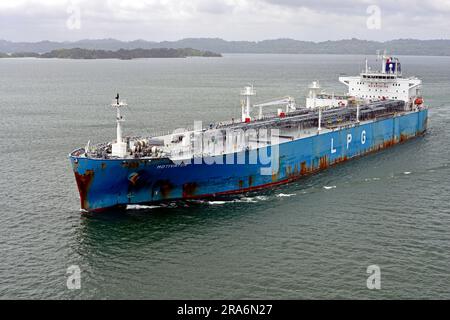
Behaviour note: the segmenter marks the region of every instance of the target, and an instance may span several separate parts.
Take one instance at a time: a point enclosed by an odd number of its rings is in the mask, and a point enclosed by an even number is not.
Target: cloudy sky
[[[356,37],[371,40],[385,40],[402,38],[435,39],[450,39],[450,0],[199,0],[0,0],[0,38],[13,41],[66,40],[113,38],[124,40],[142,39],[155,41],[168,40],[175,40],[188,37],[219,37],[228,40],[258,40],[280,38],[288,38],[317,41],[332,40]]]

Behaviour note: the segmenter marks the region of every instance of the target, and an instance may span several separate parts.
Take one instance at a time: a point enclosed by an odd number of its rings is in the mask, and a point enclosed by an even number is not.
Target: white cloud
[[[450,30],[450,0],[301,0],[179,0],[39,0],[1,0],[0,5],[0,37],[12,40],[74,40],[82,38],[97,38],[110,37],[130,40],[139,38],[151,40],[172,40],[188,37],[218,37],[237,40],[260,40],[270,38],[291,38],[317,41],[355,37],[366,39],[385,40],[396,38],[449,38],[446,30]],[[367,7],[374,4],[381,8],[382,30],[370,30],[366,29]],[[68,16],[67,8],[72,3],[79,5],[81,13],[82,25],[81,30],[67,30],[66,23]]]

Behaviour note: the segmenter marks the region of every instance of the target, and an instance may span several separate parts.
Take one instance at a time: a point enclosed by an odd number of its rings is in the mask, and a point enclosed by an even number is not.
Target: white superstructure
[[[245,98],[241,103],[242,110],[241,114],[241,118],[242,122],[250,122],[251,120],[251,97],[256,95],[256,93],[253,87],[253,85],[247,85],[241,92],[241,96]]]
[[[117,124],[116,133],[116,142],[112,144],[112,156],[120,157],[124,157],[127,153],[127,146],[126,142],[123,141],[122,134],[122,129],[121,124],[124,120],[120,113],[120,108],[127,106],[127,105],[124,101],[120,101],[119,99],[119,95],[118,93],[116,99],[111,105],[112,107],[116,108],[117,112],[116,120]]]
[[[323,91],[318,81],[313,81],[309,87],[309,91],[306,100],[306,108],[310,109],[323,108],[339,107],[343,107],[347,106],[350,97],[345,95],[335,95],[334,93],[330,94]]]
[[[368,101],[384,100],[389,99],[405,101],[407,107],[412,106],[421,95],[420,91],[421,87],[421,80],[415,77],[402,77],[401,63],[398,58],[393,58],[384,54],[381,58],[382,62],[380,71],[375,71],[368,67],[367,60],[365,70],[358,76],[343,76],[339,77],[339,81],[348,87],[348,95]]]

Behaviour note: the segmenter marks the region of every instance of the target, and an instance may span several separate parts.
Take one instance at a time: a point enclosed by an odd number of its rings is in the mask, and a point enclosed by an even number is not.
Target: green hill
[[[47,58],[70,59],[117,59],[126,60],[142,58],[175,58],[198,57],[221,57],[221,55],[213,52],[200,50],[189,48],[179,48],[181,49],[167,48],[141,49],[135,49],[129,50],[121,49],[116,51],[98,50],[94,50],[78,48],[73,48],[71,49],[58,49],[50,51],[51,52],[41,54],[32,52],[23,52],[13,53],[9,55],[6,54],[0,55],[0,58],[17,58],[24,57]]]

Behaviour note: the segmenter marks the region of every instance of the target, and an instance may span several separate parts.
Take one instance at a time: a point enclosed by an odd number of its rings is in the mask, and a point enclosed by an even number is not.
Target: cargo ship
[[[357,76],[340,76],[339,81],[347,87],[347,93],[339,95],[325,92],[317,81],[313,81],[308,90],[305,105],[298,105],[293,97],[285,97],[255,104],[251,103],[257,91],[250,84],[241,91],[241,117],[204,126],[197,121],[192,129],[178,129],[169,134],[145,137],[123,136],[122,131],[123,117],[120,110],[127,105],[118,95],[111,105],[116,112],[116,139],[110,142],[95,144],[76,149],[69,155],[79,192],[82,212],[93,212],[116,208],[125,208],[131,205],[147,205],[156,203],[196,199],[219,198],[248,193],[288,183],[332,166],[364,155],[382,150],[424,134],[427,129],[428,109],[421,95],[421,80],[415,77],[403,77],[400,60],[384,54],[376,59],[381,62],[381,69],[371,70],[366,59],[364,70]],[[266,112],[268,107],[275,110]]]

